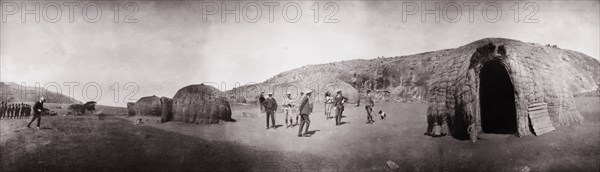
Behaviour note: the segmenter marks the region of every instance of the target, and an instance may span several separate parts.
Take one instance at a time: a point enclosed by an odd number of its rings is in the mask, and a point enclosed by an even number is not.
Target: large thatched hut
[[[231,114],[231,109],[229,103],[223,93],[216,88],[202,84],[197,85],[190,85],[178,90],[173,98],[172,107],[173,120],[177,121],[206,124],[211,123],[217,123],[221,121],[232,121]]]
[[[444,56],[434,57],[433,62],[439,64],[432,64],[428,70],[432,73],[429,90],[429,107],[427,113],[428,127],[425,134],[435,136],[448,134],[458,138],[469,138],[474,142],[479,134],[486,133],[514,134],[521,136],[534,134],[538,135],[552,130],[556,127],[581,123],[583,118],[575,107],[572,93],[596,89],[596,85],[588,84],[593,83],[595,71],[576,66],[583,63],[593,63],[599,66],[598,62],[579,53],[558,48],[506,39],[484,39],[459,48]]]
[[[162,112],[162,108],[161,103],[159,97],[155,96],[146,96],[148,97],[143,97],[141,98],[135,103],[136,115],[151,116],[161,116]]]

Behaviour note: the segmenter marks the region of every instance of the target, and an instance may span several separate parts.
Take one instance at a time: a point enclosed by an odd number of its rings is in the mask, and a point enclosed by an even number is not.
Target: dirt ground
[[[99,106],[105,115],[64,116],[42,117],[42,130],[25,128],[29,119],[0,119],[0,139],[1,171],[216,171],[499,171],[600,171],[600,97],[584,97],[576,99],[579,110],[586,120],[582,125],[560,127],[555,131],[540,136],[484,135],[475,144],[450,137],[434,138],[423,135],[426,128],[426,104],[394,103],[376,104],[374,111],[383,110],[388,114],[388,120],[380,120],[376,115],[374,124],[365,124],[366,118],[364,107],[348,107],[345,113],[344,125],[336,127],[333,119],[325,120],[322,105],[317,105],[315,111],[311,116],[311,137],[297,137],[298,128],[286,128],[283,114],[277,113],[276,120],[279,128],[266,130],[264,114],[260,114],[254,105],[233,105],[233,117],[237,122],[209,125],[198,125],[175,122],[159,124],[156,117],[125,117],[126,110]],[[389,159],[399,165],[398,169],[392,170],[385,164]],[[132,121],[143,118],[144,124],[135,125]]]

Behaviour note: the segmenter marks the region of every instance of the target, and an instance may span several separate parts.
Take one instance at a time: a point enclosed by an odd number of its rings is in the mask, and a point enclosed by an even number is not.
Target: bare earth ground
[[[554,131],[541,136],[484,135],[476,144],[450,137],[434,138],[423,135],[426,126],[425,115],[427,106],[423,104],[377,104],[374,111],[383,110],[388,113],[388,120],[376,119],[374,124],[367,126],[364,107],[348,107],[343,120],[346,124],[336,127],[333,119],[326,121],[320,104],[312,115],[310,131],[315,133],[310,137],[297,137],[298,128],[288,129],[284,126],[266,131],[264,115],[258,113],[254,105],[233,105],[233,116],[238,122],[210,125],[198,125],[173,122],[157,124],[158,117],[124,117],[125,109],[105,107],[99,107],[105,115],[64,116],[42,117],[42,130],[30,129],[25,127],[29,119],[0,119],[0,137],[1,171],[215,171],[381,171],[393,171],[385,164],[388,159],[395,162],[401,167],[395,171],[520,171],[526,169],[533,171],[600,171],[600,97],[583,97],[576,99],[579,110],[586,120],[583,125],[561,127]],[[284,115],[277,113],[277,124],[284,125]],[[134,125],[132,121],[139,118],[145,119],[143,125]],[[64,114],[64,109],[54,109],[60,114]],[[242,115],[244,112],[255,115]]]

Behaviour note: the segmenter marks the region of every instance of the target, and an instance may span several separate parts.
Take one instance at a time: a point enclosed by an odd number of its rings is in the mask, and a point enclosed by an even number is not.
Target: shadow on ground
[[[90,117],[57,117],[45,118],[47,126],[40,130],[16,126],[15,131],[2,131],[6,132],[13,132],[17,131],[16,136],[5,140],[7,144],[0,145],[2,167],[0,171],[146,171],[274,171],[297,170],[316,170],[324,168],[337,168],[336,164],[324,162],[322,158],[306,155],[293,155],[272,151],[260,151],[248,146],[228,142],[210,141],[180,134],[144,126],[137,126],[124,119],[106,116],[103,120]]]

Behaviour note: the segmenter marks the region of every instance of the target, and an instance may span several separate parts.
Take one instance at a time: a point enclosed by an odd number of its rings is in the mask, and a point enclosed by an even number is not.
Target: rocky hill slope
[[[40,95],[43,95],[48,103],[82,103],[75,99],[62,94],[47,90],[43,88],[28,86],[23,86],[13,82],[0,82],[0,101],[5,102],[34,102],[38,100]]]
[[[368,60],[360,59],[305,66],[278,74],[261,83],[250,85],[245,85],[225,92],[229,98],[244,97],[249,101],[255,101],[260,91],[274,91],[276,98],[280,98],[287,92],[292,92],[293,97],[299,96],[297,88],[312,89],[320,101],[325,92],[337,89],[343,90],[344,94],[351,97],[351,102],[355,102],[359,95],[364,93],[366,89],[373,89],[376,101],[427,101],[431,78],[442,77],[444,71],[437,70],[450,58],[457,58],[465,56],[470,56],[480,47],[490,41],[499,42],[507,45],[519,47],[519,51],[531,52],[531,58],[544,58],[549,63],[560,63],[561,68],[552,70],[567,70],[568,76],[556,76],[569,81],[568,89],[574,94],[593,91],[599,88],[600,80],[600,61],[582,53],[557,47],[500,38],[485,38],[457,48],[434,51],[411,55],[372,59]]]

